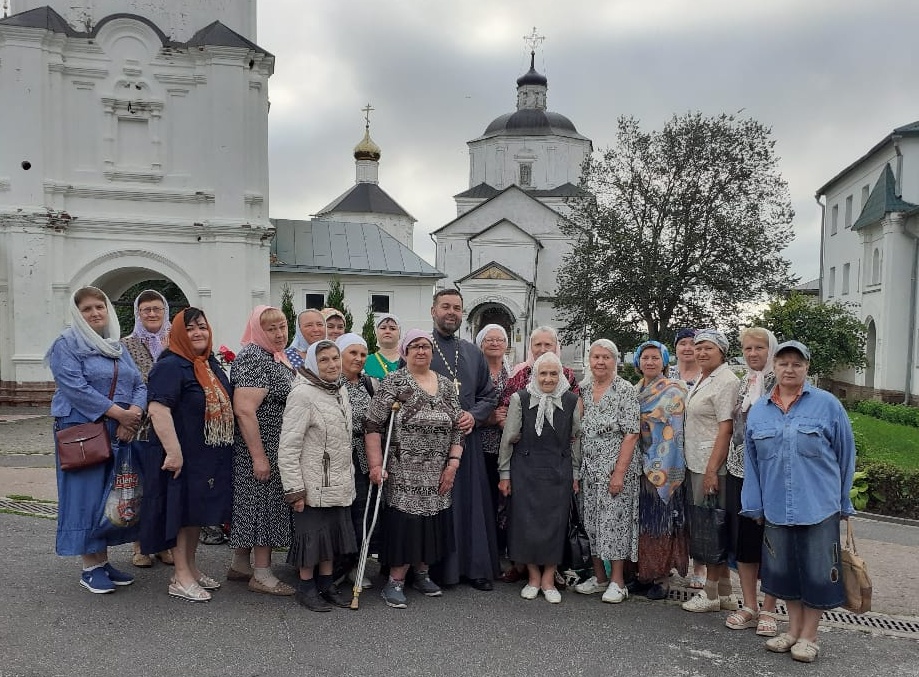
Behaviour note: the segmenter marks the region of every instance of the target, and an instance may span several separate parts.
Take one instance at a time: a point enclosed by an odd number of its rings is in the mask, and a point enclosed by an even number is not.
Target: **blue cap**
[[[776,357],[781,353],[790,350],[797,351],[806,361],[811,362],[811,353],[808,347],[799,341],[793,340],[789,341],[786,341],[778,345],[775,352]]]

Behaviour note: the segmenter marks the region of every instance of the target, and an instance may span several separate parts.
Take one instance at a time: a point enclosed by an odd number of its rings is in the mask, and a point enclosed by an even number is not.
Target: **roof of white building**
[[[904,200],[896,195],[896,180],[889,164],[887,164],[878,179],[865,204],[859,217],[852,226],[852,230],[858,230],[879,222],[889,213],[898,212],[910,212],[919,208],[919,206]]]
[[[349,275],[411,276],[439,279],[446,276],[374,223],[350,223],[321,220],[270,219],[277,231],[271,247],[272,257],[271,271],[334,273]]]
[[[389,214],[407,217],[414,221],[416,220],[376,183],[364,182],[358,182],[329,204],[316,213],[316,217],[337,212],[343,212],[365,214]]]
[[[825,195],[830,187],[879,151],[894,141],[895,137],[902,137],[919,136],[919,121],[916,121],[896,128],[882,139],[866,153],[841,171],[817,190],[816,195]]]

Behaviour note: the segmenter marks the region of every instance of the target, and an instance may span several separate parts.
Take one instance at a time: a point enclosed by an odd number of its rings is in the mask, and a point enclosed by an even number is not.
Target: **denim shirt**
[[[851,425],[842,404],[830,393],[805,384],[801,397],[785,414],[767,395],[761,398],[749,409],[745,438],[745,476],[742,492],[742,515],[755,519],[764,517],[769,523],[777,525],[814,525],[835,514],[849,516],[855,513],[849,496],[855,467],[855,446]]]
[[[147,397],[146,387],[140,373],[127,350],[123,350],[119,362],[118,380],[112,401],[108,398],[114,370],[114,360],[97,352],[87,352],[66,332],[54,342],[48,353],[48,360],[57,388],[51,403],[51,415],[59,419],[68,419],[68,423],[95,421],[105,414],[114,402],[126,407],[134,405],[146,411]]]

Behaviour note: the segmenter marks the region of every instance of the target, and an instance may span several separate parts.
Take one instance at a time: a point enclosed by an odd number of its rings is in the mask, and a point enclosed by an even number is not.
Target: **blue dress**
[[[183,457],[183,468],[177,479],[171,471],[146,472],[144,480],[144,503],[141,534],[141,548],[143,552],[158,552],[175,546],[178,529],[188,526],[218,525],[230,521],[232,504],[232,481],[233,443],[215,447],[205,445],[204,434],[205,399],[203,390],[195,377],[193,363],[171,351],[164,351],[149,374],[147,385],[149,402],[156,402],[170,409]],[[233,389],[215,358],[210,356],[210,366],[232,401]],[[162,463],[166,452],[152,429],[148,450]]]
[[[48,353],[48,360],[57,388],[52,400],[51,413],[55,418],[55,430],[97,420],[102,417],[114,402],[125,408],[134,405],[146,409],[146,389],[141,375],[127,351],[123,351],[119,361],[119,373],[113,400],[108,399],[114,371],[114,360],[86,347],[69,328],[54,343]],[[102,503],[113,462],[74,471],[62,471],[56,454],[58,497],[58,516],[56,542],[56,554],[68,556],[98,553],[110,546],[133,541],[137,535],[137,528],[121,529],[102,537],[92,535],[102,516]],[[115,436],[116,422],[108,420],[109,432],[113,447],[120,444]]]

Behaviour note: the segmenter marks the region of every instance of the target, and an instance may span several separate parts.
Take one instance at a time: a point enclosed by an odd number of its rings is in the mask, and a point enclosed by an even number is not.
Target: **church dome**
[[[552,135],[581,137],[573,123],[566,116],[556,113],[537,109],[525,108],[496,117],[488,126],[482,136],[504,135],[519,136],[537,136]]]
[[[381,154],[381,148],[369,137],[369,129],[366,129],[364,137],[354,148],[354,156],[356,160],[366,160],[379,161]]]
[[[517,79],[516,83],[518,87],[526,85],[534,85],[547,87],[547,78],[543,75],[537,72],[531,62],[531,67],[528,72]]]

